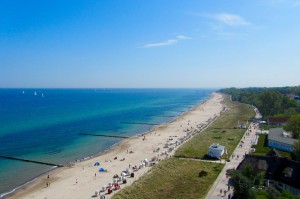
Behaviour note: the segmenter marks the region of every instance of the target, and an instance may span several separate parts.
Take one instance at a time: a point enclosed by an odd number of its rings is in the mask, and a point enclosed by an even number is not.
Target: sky
[[[236,87],[265,87],[298,86],[300,77],[300,0],[253,0],[249,1],[233,0],[124,0],[25,0],[0,0],[0,88],[213,88]]]

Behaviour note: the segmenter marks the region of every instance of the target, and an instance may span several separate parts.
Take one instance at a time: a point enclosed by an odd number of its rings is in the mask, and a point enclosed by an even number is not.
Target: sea
[[[180,115],[208,99],[216,89],[21,89],[2,89],[0,91],[0,155],[56,164],[65,164],[83,159],[102,152],[121,141],[122,138],[81,135],[82,133],[91,134],[133,136],[150,130],[154,127],[145,123],[158,124],[170,122]],[[44,165],[33,163],[7,159],[0,157],[0,193],[1,197],[41,175],[53,169],[53,166]]]

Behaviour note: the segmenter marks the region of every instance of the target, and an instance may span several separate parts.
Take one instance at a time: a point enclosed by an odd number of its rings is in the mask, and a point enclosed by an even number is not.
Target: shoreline
[[[199,130],[199,126],[200,124],[205,127],[199,131],[201,131],[214,121],[215,118],[220,115],[224,106],[222,103],[222,95],[217,93],[212,93],[212,95],[204,101],[194,106],[194,107],[179,115],[169,122],[160,124],[141,134],[134,135],[128,139],[122,140],[109,147],[105,150],[97,153],[88,157],[82,158],[78,161],[68,163],[65,167],[59,168],[55,168],[37,177],[21,186],[15,191],[7,195],[3,195],[2,198],[61,198],[83,198],[90,198],[94,195],[95,190],[99,190],[102,186],[107,184],[111,181],[114,174],[118,174],[123,171],[122,168],[128,168],[124,165],[136,164],[141,161],[148,158],[150,159],[149,155],[161,157],[158,159],[164,159],[168,157],[154,153],[154,149],[158,148],[163,146],[162,140],[166,141],[173,133],[174,138],[184,134],[188,134],[189,130],[185,131],[184,129]],[[134,173],[137,175],[133,178],[128,178],[127,186],[137,179],[142,175],[148,171],[151,167],[146,167]],[[196,111],[201,112],[200,117],[203,119],[192,124],[191,118],[194,120],[193,116]],[[108,172],[104,173],[96,172],[101,167],[107,168]],[[125,156],[123,163],[118,159],[112,161],[113,157]],[[87,187],[87,185],[79,185],[82,181],[91,184],[91,188]],[[51,187],[45,187],[46,181],[51,181]],[[93,166],[93,162],[98,162],[100,162],[100,167]],[[59,192],[59,190],[67,193],[55,195],[55,191]],[[128,153],[129,150],[134,150],[133,154]],[[47,174],[50,173],[50,179],[47,179]],[[105,196],[109,198],[113,195],[112,194],[108,195]],[[206,110],[210,102],[210,109]],[[170,133],[170,129],[177,132]],[[148,144],[148,138],[152,142]],[[194,136],[192,134],[187,140]],[[141,140],[142,137],[147,139],[146,140]],[[172,128],[175,124],[176,129]],[[146,147],[146,151],[142,150]],[[103,160],[111,160],[108,162]],[[94,182],[96,181],[101,181],[98,183]],[[162,133],[166,135],[161,136]],[[77,185],[77,178],[79,182]],[[187,123],[185,123],[187,118]]]

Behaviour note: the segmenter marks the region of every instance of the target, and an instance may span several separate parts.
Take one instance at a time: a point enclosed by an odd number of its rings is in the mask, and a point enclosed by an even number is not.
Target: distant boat
[[[35,97],[37,94],[35,90],[34,95]]]
[[[44,97],[43,93],[42,92],[42,97]]]
[[[26,92],[22,91],[23,94]]]

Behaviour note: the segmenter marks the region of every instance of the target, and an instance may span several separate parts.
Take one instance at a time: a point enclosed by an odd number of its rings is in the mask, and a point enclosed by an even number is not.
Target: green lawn
[[[230,110],[225,112],[207,129],[197,135],[189,141],[184,144],[176,151],[176,155],[174,157],[161,161],[146,174],[136,181],[130,186],[123,189],[113,196],[114,199],[125,198],[131,198],[135,199],[146,198],[204,198],[212,185],[223,168],[222,164],[191,160],[178,158],[179,157],[188,157],[201,159],[205,158],[209,145],[214,142],[219,143],[226,146],[230,155],[241,139],[245,131],[240,129],[235,129],[238,122],[242,123],[252,119],[254,115],[253,109],[247,105],[229,101],[227,96],[224,101],[230,108]],[[200,171],[204,171],[208,174],[203,177],[199,177],[198,175]]]
[[[274,125],[270,125],[264,124],[265,125],[261,125],[261,128],[264,130],[269,130],[271,128],[283,128],[283,126]]]

